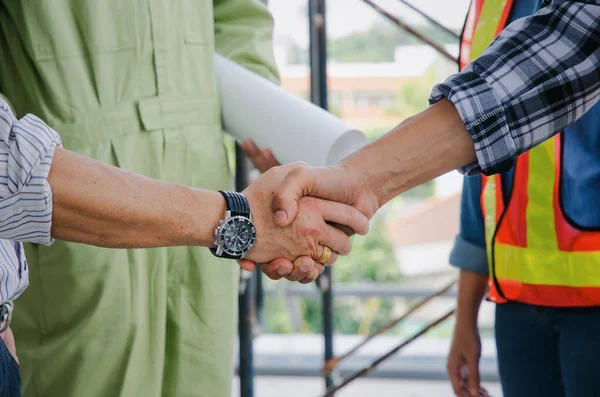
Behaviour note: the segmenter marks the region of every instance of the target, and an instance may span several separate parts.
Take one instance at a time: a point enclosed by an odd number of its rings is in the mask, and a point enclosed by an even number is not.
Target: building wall
[[[449,270],[448,258],[452,247],[453,241],[449,240],[429,243],[400,246],[395,248],[395,255],[399,263],[400,269],[404,276],[410,276],[425,275],[431,273],[437,273]]]
[[[391,128],[399,122],[398,116],[389,112],[389,108],[393,103],[398,92],[406,83],[423,81],[424,90],[427,84],[422,77],[407,77],[403,78],[393,77],[330,77],[328,78],[330,110],[338,115],[347,122],[363,130],[373,128]],[[282,87],[302,98],[308,99],[310,95],[310,80],[308,76],[287,76],[283,75],[281,81]]]

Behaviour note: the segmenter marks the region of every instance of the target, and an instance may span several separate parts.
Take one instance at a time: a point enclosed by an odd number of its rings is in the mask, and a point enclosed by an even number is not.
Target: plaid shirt
[[[508,171],[517,156],[551,137],[576,121],[600,99],[600,0],[578,1],[545,1],[542,8],[534,15],[516,20],[504,29],[483,53],[460,73],[450,76],[445,82],[434,87],[430,99],[433,104],[444,97],[453,102],[475,144],[477,162],[460,170],[470,176],[481,172],[488,175]]]

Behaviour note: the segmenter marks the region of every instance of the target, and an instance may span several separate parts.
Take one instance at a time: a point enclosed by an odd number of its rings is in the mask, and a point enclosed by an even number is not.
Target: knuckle
[[[309,164],[303,161],[297,161],[290,164],[290,166],[294,169],[302,168],[306,168],[309,167]]]
[[[282,277],[282,276],[276,273],[267,273],[267,276],[271,279],[276,281],[281,279]]]
[[[346,239],[342,246],[340,254],[344,255],[348,255],[351,251],[352,247],[352,243],[351,242],[349,239]]]
[[[317,199],[317,198],[309,196],[305,196],[300,200],[299,204],[305,212],[315,213],[318,212],[322,212],[322,200]],[[309,215],[309,216],[312,220],[312,216]]]
[[[304,235],[308,237],[312,246],[314,243],[314,237],[318,234],[320,230],[318,226],[315,223],[311,222],[307,222],[301,226],[301,235]]]
[[[300,167],[295,167],[297,168],[293,168],[289,171],[288,176],[291,178],[297,178],[301,176],[304,172],[304,169]]]
[[[356,210],[352,207],[345,207],[344,212],[344,214],[347,220],[353,222],[360,220]]]
[[[290,170],[288,175],[292,178],[297,179],[302,179],[300,180],[306,179],[309,175],[311,167],[306,164],[307,163],[303,163],[296,166]]]

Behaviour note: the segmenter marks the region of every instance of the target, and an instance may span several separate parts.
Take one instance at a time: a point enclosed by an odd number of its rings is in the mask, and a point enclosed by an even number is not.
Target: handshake
[[[277,164],[269,152],[259,152],[254,144],[246,142],[242,147],[260,171],[269,170],[242,192],[248,202],[255,232],[255,243],[238,263],[245,269],[251,271],[258,265],[268,277],[276,280],[282,278],[303,283],[313,282],[323,271],[325,266],[332,265],[339,255],[347,255],[351,249],[350,236],[356,233],[364,236],[369,230],[369,220],[379,207],[377,199],[360,173],[347,164],[331,167],[314,168],[302,163],[270,167]],[[226,231],[227,238],[238,238],[233,231]],[[240,228],[238,233],[247,239],[251,238]]]

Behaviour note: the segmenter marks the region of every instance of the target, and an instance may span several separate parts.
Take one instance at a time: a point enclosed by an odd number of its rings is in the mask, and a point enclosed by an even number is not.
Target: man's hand
[[[481,352],[481,343],[478,328],[478,316],[479,308],[487,287],[487,275],[478,274],[464,269],[460,271],[457,302],[456,323],[453,340],[447,362],[447,369],[456,397],[474,397],[487,396],[487,392],[480,386],[479,363]]]
[[[249,201],[257,234],[257,243],[247,255],[246,260],[239,261],[240,265],[247,270],[254,270],[256,264],[271,262],[266,272],[271,278],[279,278],[283,276],[291,280],[309,282],[315,279],[324,267],[313,261],[322,255],[324,245],[330,247],[334,252],[326,264],[331,264],[336,261],[337,254],[345,255],[349,253],[351,245],[348,235],[340,229],[329,224],[333,223],[346,226],[358,234],[367,234],[369,226],[368,219],[361,212],[350,206],[327,200],[322,200],[312,197],[305,197],[297,201],[297,218],[285,227],[279,227],[274,222],[271,210],[273,193],[294,166],[282,166],[270,170],[243,192]]]
[[[481,343],[480,338],[476,324],[463,324],[457,323],[454,332],[453,340],[447,361],[447,371],[452,384],[453,389],[457,397],[479,397],[482,393],[480,386],[479,367],[479,363],[481,352]]]
[[[474,162],[476,159],[473,140],[464,125],[454,105],[446,100],[442,100],[419,114],[404,121],[385,135],[344,159],[339,166],[320,168],[312,168],[305,165],[297,165],[291,170],[274,196],[273,205],[277,224],[287,225],[294,219],[300,197],[309,195],[351,205],[358,209],[369,218],[385,203],[400,194],[447,172]]]
[[[16,346],[14,336],[11,329],[10,330],[10,326],[4,333],[0,334],[0,337],[10,353],[17,363],[19,362],[16,351]]]
[[[311,167],[303,163],[297,163],[292,165],[280,186],[276,189],[272,202],[272,208],[274,212],[276,225],[288,226],[295,218],[298,212],[299,202],[303,196],[313,196],[353,206],[370,219],[379,208],[378,202],[368,180],[356,169],[346,164],[328,167]]]
[[[300,202],[303,196],[314,196],[353,206],[369,219],[371,218],[378,208],[377,201],[365,180],[360,174],[347,165],[323,168],[314,168],[304,163],[297,163],[274,169],[283,175],[282,183],[278,185],[272,199],[272,208],[275,213],[275,221],[278,226],[283,227],[289,226],[297,216]],[[269,278],[277,280],[283,277],[291,281],[297,281],[304,274],[314,275],[314,277],[305,277],[301,282],[307,283],[313,281],[323,270],[322,266],[314,261],[312,257],[302,256],[293,261],[283,258],[269,263],[261,264],[261,269]],[[356,232],[363,234],[358,230],[354,230],[332,219],[328,219],[329,223],[333,224],[350,236]],[[238,263],[245,269],[253,269],[255,264],[247,260],[242,260]]]

